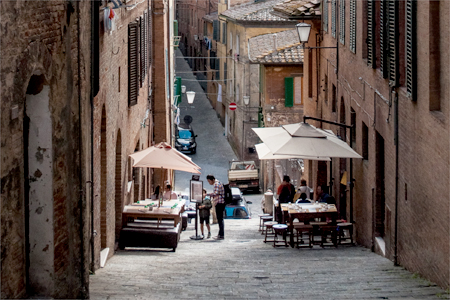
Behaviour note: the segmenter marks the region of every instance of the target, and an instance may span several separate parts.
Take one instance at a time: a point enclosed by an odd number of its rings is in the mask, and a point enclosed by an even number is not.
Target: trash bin
[[[273,192],[266,192],[265,194],[264,192],[265,202],[264,209],[264,213],[269,213],[267,214],[273,215]]]

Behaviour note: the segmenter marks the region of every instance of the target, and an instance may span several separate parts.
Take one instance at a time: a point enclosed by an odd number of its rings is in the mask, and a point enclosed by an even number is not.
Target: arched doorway
[[[116,153],[115,176],[115,241],[117,242],[119,238],[120,232],[122,225],[122,212],[123,208],[122,185],[122,148],[121,133],[120,128],[117,135],[116,144]]]
[[[101,132],[100,136],[101,140],[101,154],[100,152],[101,168],[100,172],[101,176],[101,180],[100,182],[101,186],[100,199],[101,203],[100,207],[101,223],[101,249],[107,248],[107,193],[106,195],[107,187],[107,154],[106,149],[107,145],[106,140],[106,128],[107,124],[106,115],[106,110],[104,105],[102,109],[101,128]]]
[[[50,87],[46,83],[43,75],[32,75],[27,88],[24,112],[23,129],[24,152],[25,213],[26,249],[27,293],[31,296],[47,296],[53,294],[54,264],[54,226],[53,217],[54,213],[53,200],[53,172],[52,121],[49,100]]]

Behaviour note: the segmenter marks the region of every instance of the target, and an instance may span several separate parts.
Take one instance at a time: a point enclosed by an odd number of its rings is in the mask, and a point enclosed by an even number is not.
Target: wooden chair
[[[265,222],[264,224],[266,228],[265,231],[265,236],[264,243],[270,242],[274,242],[275,232],[274,234],[273,225],[279,224],[277,223],[279,222],[271,221],[267,221],[269,222]]]
[[[297,224],[296,226],[294,223],[293,227],[296,232],[296,241],[295,243],[297,248],[303,248],[307,247],[312,248],[313,246],[313,226],[311,225]],[[303,236],[304,233],[308,234],[307,235],[308,244],[304,243]]]
[[[344,222],[346,223],[338,223],[337,226],[338,231],[339,243],[340,245],[347,244],[354,245],[353,238],[353,225],[352,223],[348,223]],[[350,240],[349,242],[345,242],[343,243],[344,240]]]
[[[288,247],[288,244],[286,239],[288,226],[284,224],[277,224],[272,226],[275,236],[274,235],[273,247],[283,246]],[[277,238],[281,235],[282,239],[281,241]]]
[[[321,241],[320,245],[323,249],[326,246],[332,246],[337,247],[338,243],[337,236],[338,234],[337,229],[337,225],[322,225],[319,227],[321,234]],[[328,242],[328,239],[332,240],[330,241],[332,242]]]
[[[271,216],[262,216],[260,220],[261,220],[262,224],[262,228],[261,233],[263,235],[265,234],[266,226],[265,228],[265,223],[268,222],[273,221],[273,217]]]
[[[257,230],[262,231],[263,229],[263,223],[264,223],[262,218],[265,217],[270,216],[270,214],[260,214],[260,216],[259,214],[260,220],[259,229]]]

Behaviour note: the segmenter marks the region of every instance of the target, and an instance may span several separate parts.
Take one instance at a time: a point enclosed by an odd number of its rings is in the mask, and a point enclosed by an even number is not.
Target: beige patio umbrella
[[[302,159],[319,160],[326,161],[330,161],[330,157],[317,157],[298,155],[276,155],[272,153],[268,147],[263,143],[259,143],[261,144],[255,144],[255,147],[258,154],[258,158],[261,160],[265,160],[286,159],[295,158]]]
[[[319,129],[307,123],[303,123],[284,125],[280,127],[252,128],[255,132],[274,155],[290,155],[307,156],[311,159],[321,160],[323,157],[329,158],[333,157],[344,158],[363,158],[346,143],[338,138],[335,134],[328,130]]]
[[[201,174],[199,166],[192,161],[192,159],[173,148],[169,144],[162,142],[156,145],[129,155],[134,160],[133,167],[143,167],[152,168],[169,169],[183,171],[192,173]],[[163,187],[163,178],[160,186]],[[162,200],[160,200],[158,206],[160,206]]]
[[[134,160],[133,167],[138,167],[159,168],[176,170],[199,174],[202,173],[198,170],[202,169],[198,165],[193,162],[191,158],[187,156],[175,149],[165,142],[162,142],[156,145],[129,155]]]

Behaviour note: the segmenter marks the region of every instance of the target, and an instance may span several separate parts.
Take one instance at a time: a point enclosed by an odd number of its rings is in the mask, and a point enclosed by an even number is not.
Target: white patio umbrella
[[[133,167],[137,167],[160,168],[176,170],[199,174],[202,173],[198,170],[202,169],[198,165],[193,162],[191,158],[187,156],[175,149],[165,142],[162,142],[156,145],[134,153],[128,156],[134,159]]]
[[[307,123],[301,123],[284,125],[280,127],[252,128],[255,132],[274,155],[290,155],[307,156],[319,160],[324,157],[357,158],[363,158],[346,143],[338,138],[334,133],[317,128]]]
[[[276,155],[272,153],[268,147],[263,143],[262,143],[254,145],[258,154],[258,158],[261,160],[265,160],[286,159],[295,158],[302,159],[319,160],[326,161],[330,161],[330,157],[317,157],[298,155]]]

